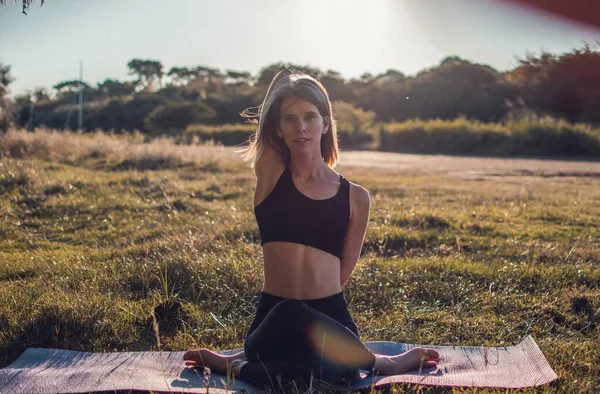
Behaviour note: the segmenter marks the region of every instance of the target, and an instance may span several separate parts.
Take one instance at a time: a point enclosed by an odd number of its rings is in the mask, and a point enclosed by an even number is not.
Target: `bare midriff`
[[[306,300],[327,297],[341,292],[340,277],[340,260],[335,256],[321,250],[305,245],[288,242],[268,242],[263,245],[264,271],[264,278],[263,291],[280,297]]]

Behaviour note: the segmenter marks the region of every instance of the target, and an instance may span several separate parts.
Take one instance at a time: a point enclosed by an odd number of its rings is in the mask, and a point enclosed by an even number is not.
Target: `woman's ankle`
[[[237,360],[233,360],[230,364],[231,371],[233,375],[236,379],[239,379],[241,375],[241,370],[248,362],[248,361],[240,359],[235,359]]]

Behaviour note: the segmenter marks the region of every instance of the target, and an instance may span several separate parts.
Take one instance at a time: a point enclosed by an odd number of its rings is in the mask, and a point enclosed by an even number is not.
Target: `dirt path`
[[[425,173],[433,173],[453,175],[464,177],[516,176],[553,177],[586,177],[597,178],[600,182],[600,161],[571,161],[527,159],[459,157],[455,156],[433,155],[421,155],[365,151],[348,151],[341,154],[340,166],[357,167],[373,167],[392,170]]]

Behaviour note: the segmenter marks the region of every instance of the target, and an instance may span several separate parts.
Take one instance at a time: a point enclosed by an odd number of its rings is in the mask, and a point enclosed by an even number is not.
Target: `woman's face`
[[[324,133],[328,132],[328,121],[321,116],[316,106],[305,100],[293,97],[289,97],[282,101],[279,123],[277,131],[277,135],[284,140],[288,148],[293,152],[300,152],[315,151],[320,153],[321,149],[321,138]]]

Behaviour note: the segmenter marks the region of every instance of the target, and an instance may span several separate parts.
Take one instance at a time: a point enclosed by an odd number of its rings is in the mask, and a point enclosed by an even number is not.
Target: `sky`
[[[21,6],[11,3],[0,9],[0,63],[11,66],[11,75],[16,79],[10,86],[11,97],[39,87],[49,88],[61,81],[78,78],[80,60],[83,64],[83,80],[93,85],[106,79],[132,80],[126,65],[133,58],[160,60],[166,73],[171,67],[191,67],[201,65],[223,70],[248,71],[255,75],[264,67],[277,62],[286,62],[337,71],[345,78],[355,78],[366,72],[377,74],[393,68],[409,76],[436,65],[446,56],[457,56],[504,71],[514,68],[527,53],[538,55],[543,51],[560,54],[582,46],[586,42],[592,44],[600,41],[600,30],[551,17],[502,0],[135,0],[47,0],[41,8],[39,0],[29,9],[27,17],[21,13]]]

